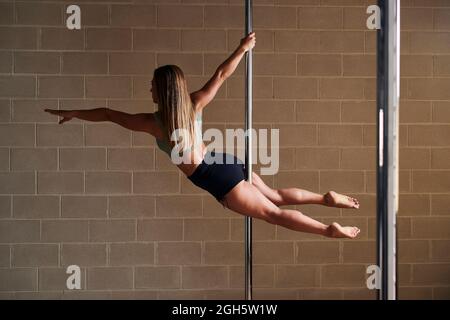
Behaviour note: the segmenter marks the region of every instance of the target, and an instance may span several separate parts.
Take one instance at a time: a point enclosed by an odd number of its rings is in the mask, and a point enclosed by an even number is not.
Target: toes
[[[353,229],[352,235],[355,237],[359,234],[360,230],[359,228],[355,227]]]
[[[358,200],[354,198],[352,198],[353,203],[354,203],[353,207],[355,208],[359,208],[359,204],[360,205]]]
[[[352,203],[352,207],[357,208],[359,207],[359,201],[355,198],[347,196],[348,201]]]

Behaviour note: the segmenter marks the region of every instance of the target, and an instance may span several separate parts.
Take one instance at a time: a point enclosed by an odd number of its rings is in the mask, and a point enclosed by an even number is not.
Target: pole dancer
[[[245,170],[243,162],[232,154],[222,153],[207,150],[201,138],[202,111],[211,102],[224,81],[232,75],[245,53],[256,45],[256,34],[252,32],[241,40],[234,52],[218,67],[213,75],[200,90],[189,93],[183,71],[177,65],[164,65],[155,69],[150,89],[154,103],[158,105],[158,112],[131,114],[107,108],[99,108],[87,110],[61,110],[45,109],[45,111],[61,117],[60,124],[76,118],[88,121],[110,121],[130,130],[145,132],[155,137],[158,147],[170,156],[173,148],[178,147],[185,151],[183,155],[185,161],[177,165],[190,181],[211,194],[226,207],[235,212],[253,218],[260,219],[272,224],[279,225],[292,230],[310,233],[332,238],[355,238],[360,232],[359,228],[352,226],[342,226],[336,222],[327,225],[316,220],[297,210],[280,208],[285,205],[315,204],[338,208],[359,209],[359,203],[357,199],[330,190],[323,195],[299,188],[287,188],[275,189],[270,187],[255,173],[251,172],[251,182],[245,180]],[[172,140],[173,133],[181,128],[188,133],[179,144]],[[210,159],[221,160],[211,163]]]

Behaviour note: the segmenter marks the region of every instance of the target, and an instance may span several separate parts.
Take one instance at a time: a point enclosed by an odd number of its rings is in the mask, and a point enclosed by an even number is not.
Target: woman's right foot
[[[329,191],[324,195],[325,205],[327,206],[341,208],[348,208],[359,209],[359,201],[355,198],[354,198],[344,195],[338,193],[333,191]]]
[[[348,238],[353,239],[360,233],[360,229],[356,227],[351,227],[349,226],[343,227],[336,222],[333,222],[328,228],[328,236],[332,238]]]

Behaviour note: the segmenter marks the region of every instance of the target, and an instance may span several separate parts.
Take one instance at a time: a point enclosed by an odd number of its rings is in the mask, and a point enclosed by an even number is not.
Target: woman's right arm
[[[239,46],[235,50],[216,70],[214,74],[200,90],[191,93],[191,99],[193,102],[197,112],[202,110],[214,97],[225,80],[232,75],[239,63],[246,52],[254,47],[256,43],[256,34],[253,32],[241,39]]]
[[[133,131],[142,131],[154,135],[156,125],[153,113],[145,113],[131,114],[107,108],[94,108],[96,109],[82,110],[59,110],[45,109],[46,112],[63,117],[58,123],[61,124],[74,118],[78,118],[84,120],[97,122],[102,121],[111,121]]]

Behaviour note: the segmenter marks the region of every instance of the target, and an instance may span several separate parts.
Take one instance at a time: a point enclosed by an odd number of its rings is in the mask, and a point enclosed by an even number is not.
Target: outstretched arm
[[[84,110],[59,110],[45,109],[45,111],[63,117],[58,123],[61,124],[74,118],[78,118],[84,120],[97,122],[102,121],[110,121],[118,124],[130,130],[146,132],[154,135],[155,121],[153,113],[145,113],[131,114],[107,108],[94,108],[96,109]]]
[[[120,125],[128,129],[135,131],[147,132],[148,133],[154,135],[155,121],[153,113],[144,113],[130,114],[123,112],[115,110],[109,109],[107,107],[106,111],[107,119],[110,121]]]
[[[94,108],[96,109],[84,110],[65,110],[45,109],[44,111],[58,116],[63,117],[59,122],[59,124],[69,121],[73,118],[77,118],[90,121],[108,121],[106,112],[106,108]]]
[[[191,98],[197,111],[199,111],[205,107],[214,97],[222,84],[235,70],[239,64],[240,61],[246,52],[255,46],[256,42],[256,37],[254,32],[249,34],[249,35],[242,39],[239,45],[231,55],[218,67],[210,80],[199,90],[191,93]]]

